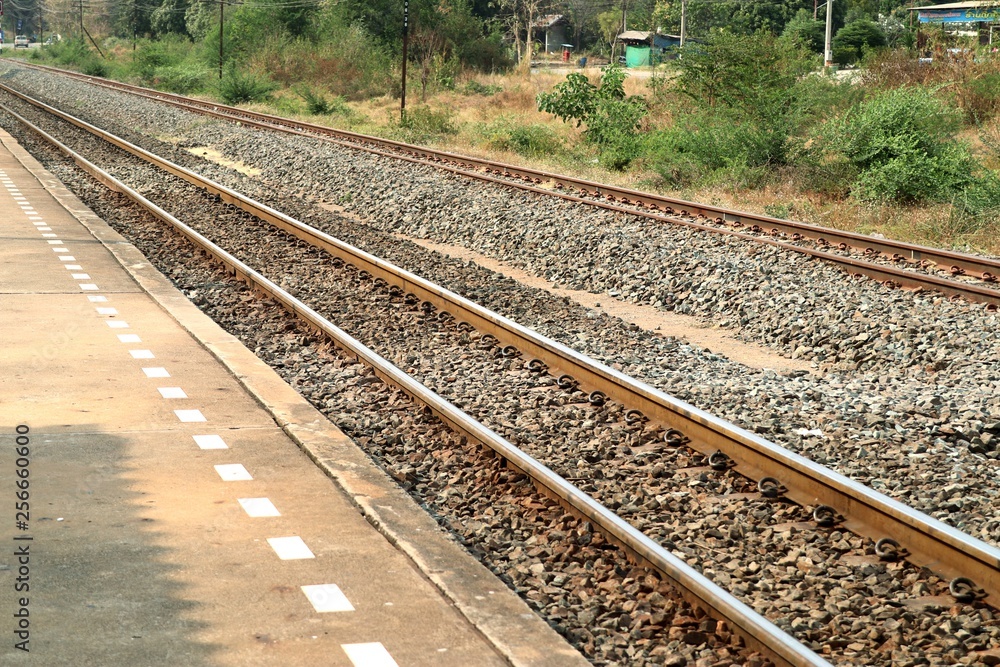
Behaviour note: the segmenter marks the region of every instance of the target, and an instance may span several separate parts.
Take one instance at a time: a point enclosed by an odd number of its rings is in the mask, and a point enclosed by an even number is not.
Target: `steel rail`
[[[14,111],[1,104],[1,108],[73,160],[79,167],[112,190],[128,197],[225,265],[232,274],[255,289],[273,298],[291,313],[331,339],[335,344],[372,368],[378,377],[427,407],[456,432],[495,451],[508,463],[530,477],[540,489],[575,513],[590,521],[640,562],[647,563],[677,586],[684,597],[716,618],[726,620],[750,647],[762,651],[781,665],[792,667],[830,667],[830,664],[745,604],[572,484],[413,378],[274,283],[110,174],[101,169]]]
[[[585,390],[596,391],[642,413],[655,424],[684,433],[691,441],[690,446],[707,455],[722,452],[736,464],[737,471],[752,479],[777,478],[786,487],[785,496],[803,506],[830,506],[842,514],[846,528],[876,540],[889,536],[910,551],[908,560],[951,578],[970,578],[996,600],[1000,591],[1000,550],[929,516],[648,385],[608,367],[442,287],[301,222],[48,105],[32,100],[34,105],[168,171],[202,189],[372,275],[413,294],[518,350],[542,361],[553,375],[568,375]]]
[[[401,152],[422,163],[433,162],[436,166],[465,176],[530,190],[538,194],[560,197],[591,205],[603,204],[587,197],[597,197],[612,203],[621,202],[628,205],[612,207],[616,210],[673,224],[690,222],[689,217],[735,228],[729,229],[704,225],[699,228],[716,233],[731,233],[738,228],[746,228],[770,235],[813,240],[818,246],[860,252],[867,256],[883,255],[894,261],[929,262],[955,275],[967,275],[993,284],[1000,280],[1000,259],[996,259],[895,241],[806,223],[693,202],[524,167],[427,148],[182,96],[41,65],[23,63],[29,66],[210,115],[264,129],[285,131],[296,134],[340,139],[339,143],[396,159],[403,156],[368,146],[383,146]],[[1000,304],[1000,289],[969,289],[973,285],[909,271],[902,271],[855,259],[851,261],[826,251],[816,251],[792,244],[780,244],[784,249],[802,252],[833,262],[850,266],[849,271],[908,288],[928,287],[994,305]],[[504,178],[492,178],[488,174],[500,174],[536,184],[546,183],[550,188],[531,188]],[[737,234],[745,240],[766,241],[764,237],[751,234]],[[573,191],[583,196],[566,196]]]

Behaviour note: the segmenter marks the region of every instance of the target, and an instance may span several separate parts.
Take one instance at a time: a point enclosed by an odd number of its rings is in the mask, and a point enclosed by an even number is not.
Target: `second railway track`
[[[396,295],[366,280],[357,285],[358,268],[320,266],[313,250],[290,247],[281,234],[231,209],[222,214],[206,212],[205,232],[223,236],[228,243],[246,241],[246,228],[255,228],[266,241],[236,248],[266,266],[265,272],[282,265],[308,267],[307,272],[276,274],[273,279],[326,304],[357,300],[359,291],[368,302],[364,316],[349,315],[350,322],[376,339],[384,339],[386,330],[394,332],[385,355],[415,366],[428,382],[444,393],[466,398],[469,409],[501,431],[518,435],[522,445],[646,530],[678,545],[708,570],[724,569],[723,578],[762,607],[781,617],[793,633],[831,652],[849,646],[847,660],[863,655],[856,664],[876,664],[870,643],[884,638],[882,633],[844,646],[827,638],[847,629],[820,619],[798,623],[784,615],[804,612],[788,602],[803,601],[801,585],[807,576],[811,585],[836,597],[844,586],[819,583],[825,569],[833,581],[851,576],[850,565],[872,569],[870,587],[882,586],[896,603],[911,590],[942,592],[943,581],[902,566],[886,566],[871,559],[871,545],[837,531],[814,530],[800,507],[778,505],[754,492],[745,479],[711,469],[696,451],[662,444],[660,431],[628,418],[621,404],[591,405],[524,366],[521,360],[496,354],[498,347],[477,350],[467,332],[420,306],[421,298],[408,304],[403,291]],[[180,185],[161,186],[162,177],[115,157],[109,166],[166,206],[188,187]],[[515,378],[517,398],[499,410],[494,400],[475,405],[477,392],[494,383],[511,399],[509,380]],[[218,204],[194,191],[183,196],[185,214]],[[761,560],[778,568],[792,566],[796,570],[770,582],[763,577]],[[748,536],[719,533],[720,525],[752,527]],[[461,362],[443,361],[429,364],[446,350],[458,351]],[[406,343],[401,340],[406,330],[425,330]],[[924,601],[921,612],[933,615],[936,603]],[[484,380],[470,389],[466,379],[480,377]],[[427,330],[439,341],[428,348]],[[276,255],[258,255],[261,247],[280,254]],[[890,583],[895,576],[906,585],[895,587]],[[988,641],[976,650],[995,648]],[[722,501],[710,499],[721,491]],[[716,555],[704,558],[703,549]],[[927,642],[915,642],[925,651]]]
[[[745,241],[760,242],[832,262],[849,273],[866,276],[894,288],[927,289],[985,304],[994,309],[1000,305],[1000,259],[923,246],[683,200],[469,156],[416,146],[224,105],[40,65],[28,66],[79,79],[100,86],[152,99],[198,113],[266,129],[314,136],[382,155],[427,163],[473,178],[506,184],[548,196],[556,196],[624,213],[629,213],[668,223],[690,225],[700,230],[726,233]]]

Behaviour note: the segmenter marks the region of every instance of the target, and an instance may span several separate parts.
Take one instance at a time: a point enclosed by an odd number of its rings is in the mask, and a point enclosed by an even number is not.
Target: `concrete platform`
[[[319,665],[379,667],[418,665],[586,665],[585,661],[486,570],[452,542],[340,432],[240,344],[197,310],[129,244],[90,212],[0,130],[0,465],[0,492],[7,499],[0,564],[0,665]],[[15,516],[17,500],[26,512]]]

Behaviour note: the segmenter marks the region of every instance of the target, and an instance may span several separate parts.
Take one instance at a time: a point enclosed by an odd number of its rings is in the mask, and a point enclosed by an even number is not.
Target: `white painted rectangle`
[[[164,399],[182,399],[187,398],[186,393],[179,387],[159,387],[158,391]]]
[[[175,414],[181,422],[189,423],[200,422],[206,422],[207,420],[199,410],[174,410]]]
[[[119,341],[123,343],[140,343],[141,341],[140,337],[135,334],[119,334],[118,337]]]
[[[90,278],[89,274],[83,273],[74,273],[70,275],[72,276],[71,277],[76,280],[89,280]]]
[[[97,307],[96,309],[99,315],[114,316],[118,314],[117,309],[112,307]]]
[[[150,350],[140,349],[136,349],[134,350],[130,350],[130,355],[135,359],[151,359],[155,358],[154,354]]]
[[[59,240],[50,240],[46,242],[51,245],[63,245],[63,241]]]
[[[142,370],[147,378],[166,378],[170,376],[166,369],[162,367],[143,367]]]
[[[252,477],[242,464],[222,464],[213,466],[223,481],[251,481]]]
[[[59,253],[67,253],[69,252],[68,248],[60,247],[56,247],[52,248],[54,252]]]
[[[381,643],[376,642],[372,643],[346,644],[341,646],[355,667],[398,667],[398,665]]]
[[[59,256],[59,260],[62,261],[76,261],[74,256],[66,255],[61,255],[63,256]]]
[[[281,560],[310,559],[315,557],[301,538],[297,536],[288,536],[290,537],[270,538],[266,539]]]
[[[228,449],[228,447],[220,435],[195,435],[193,438],[197,445],[203,450],[224,449]]]
[[[97,291],[99,287],[95,284],[84,283],[80,283],[79,285],[82,291]]]
[[[54,233],[42,233],[42,237],[45,238],[56,238],[58,235]],[[40,228],[38,230],[40,231],[44,228]]]
[[[353,606],[338,586],[334,584],[313,585],[300,586],[304,593],[316,611],[320,613],[355,611]]]
[[[67,270],[76,271],[82,270],[82,266],[81,265],[73,264],[68,264],[64,266]],[[60,258],[63,259],[65,258]]]
[[[119,329],[130,328],[128,323],[126,321],[118,320],[105,320],[107,325],[111,328],[115,329]]]
[[[107,302],[107,297],[100,295],[89,295],[88,300],[93,303]]]
[[[248,515],[253,518],[274,517],[280,516],[280,514],[272,502],[267,498],[240,498],[238,501]]]

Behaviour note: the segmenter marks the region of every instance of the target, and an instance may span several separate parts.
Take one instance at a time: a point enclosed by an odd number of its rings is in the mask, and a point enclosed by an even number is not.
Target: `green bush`
[[[80,71],[88,76],[101,77],[108,77],[109,68],[108,64],[103,60],[96,57],[91,57],[79,63]]]
[[[926,201],[946,201],[973,183],[978,166],[973,159],[967,145],[955,140],[955,131],[960,125],[960,116],[925,88],[900,88],[880,93],[852,107],[846,114],[829,122],[824,134],[829,152],[842,156],[857,170],[858,176],[852,187],[852,194],[867,201],[911,203]]]
[[[180,94],[188,94],[202,90],[206,87],[209,73],[205,68],[191,65],[183,65],[168,66],[157,69],[154,80],[158,88]]]
[[[860,60],[865,51],[869,49],[877,49],[887,46],[887,41],[885,35],[878,24],[868,19],[859,19],[847,24],[837,32],[832,41],[833,56],[835,61],[842,64],[851,64]]]
[[[496,85],[486,85],[474,80],[469,80],[461,90],[462,93],[469,96],[473,95],[492,96],[499,93],[503,90],[502,86]]]
[[[219,96],[226,103],[232,105],[249,102],[262,102],[270,99],[271,93],[276,89],[276,85],[266,77],[257,75],[251,72],[244,72],[236,68],[230,68],[219,82]]]
[[[609,168],[617,170],[623,169],[640,154],[641,143],[638,132],[641,123],[647,112],[645,100],[636,96],[629,97],[625,95],[623,84],[627,74],[620,66],[610,65],[603,70],[599,86],[592,85],[585,75],[576,72],[568,74],[565,81],[555,86],[552,92],[539,94],[537,100],[538,110],[554,114],[565,122],[576,121],[577,127],[586,122],[585,139],[601,147],[602,163]]]
[[[513,119],[502,117],[484,128],[482,132],[487,146],[495,150],[511,151],[520,155],[531,157],[542,155],[550,155],[562,149],[562,143],[557,135],[548,127],[536,124],[523,125]]]
[[[425,137],[437,135],[455,135],[458,131],[452,120],[452,115],[448,110],[435,111],[426,106],[418,106],[409,108],[400,120],[399,127],[409,131],[412,137]]]

